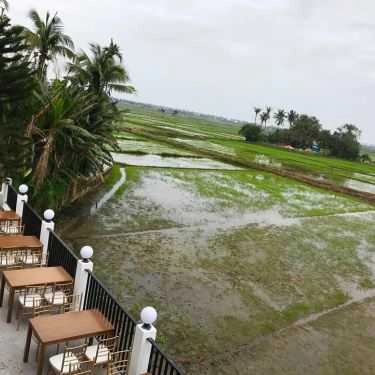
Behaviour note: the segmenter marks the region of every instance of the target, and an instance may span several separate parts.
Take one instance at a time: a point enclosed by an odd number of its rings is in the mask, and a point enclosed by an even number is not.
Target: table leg
[[[4,275],[2,275],[0,291],[0,307],[2,307],[3,303],[3,299],[5,287],[5,279]]]
[[[14,288],[10,287],[9,294],[8,306],[7,323],[10,323],[12,319],[13,306],[14,302],[14,292],[15,294]]]
[[[37,375],[42,375],[43,373],[43,369],[45,353],[45,345],[41,344],[40,345],[40,350],[38,358],[38,360]]]
[[[23,360],[25,363],[28,362],[29,353],[30,349],[31,340],[32,336],[32,328],[30,322],[28,325],[28,329],[26,339],[25,347],[24,351],[24,355]]]

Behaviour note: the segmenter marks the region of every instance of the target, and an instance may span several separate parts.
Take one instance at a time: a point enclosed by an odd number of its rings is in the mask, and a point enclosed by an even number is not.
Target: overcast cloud
[[[357,124],[363,131],[362,142],[375,144],[374,110],[372,104],[375,98],[375,0],[106,0],[102,1],[86,0],[10,0],[11,14],[14,22],[28,24],[27,13],[32,7],[43,13],[48,9],[52,12],[57,11],[64,22],[66,33],[73,37],[77,47],[86,49],[89,42],[107,43],[112,36],[122,46],[126,64],[138,93],[134,100],[216,114],[242,119],[252,119],[252,106],[292,109],[317,116],[327,128],[333,129],[346,122]]]

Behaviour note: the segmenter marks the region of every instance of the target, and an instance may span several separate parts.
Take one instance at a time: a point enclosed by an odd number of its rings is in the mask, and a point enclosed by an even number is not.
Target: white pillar
[[[76,310],[80,310],[83,306],[84,301],[85,297],[88,275],[87,271],[93,271],[93,264],[91,260],[93,253],[93,248],[89,246],[85,246],[81,248],[80,254],[82,259],[77,261],[77,265],[75,278],[74,289],[74,295],[79,296],[80,300],[80,304],[76,304]]]
[[[48,248],[50,232],[54,230],[55,226],[55,224],[53,220],[55,216],[55,212],[51,209],[49,209],[44,211],[43,220],[42,220],[40,236],[40,241],[42,242],[43,246],[43,257],[42,255],[43,262],[41,263],[45,264],[47,260]]]
[[[157,313],[155,309],[151,307],[145,307],[141,313],[141,317],[142,323],[136,326],[134,339],[130,362],[128,375],[140,375],[144,374],[148,372],[148,367],[150,359],[151,351],[151,343],[146,339],[151,338],[155,341],[157,331],[153,324],[157,318]]]
[[[28,190],[28,186],[24,184],[23,184],[19,186],[19,192],[17,195],[16,212],[22,219],[24,203],[28,201],[28,196],[27,194]]]
[[[1,186],[1,191],[3,194],[3,207],[6,202],[8,197],[8,186],[11,185],[12,185],[13,180],[9,177],[7,177],[4,181],[2,185]]]

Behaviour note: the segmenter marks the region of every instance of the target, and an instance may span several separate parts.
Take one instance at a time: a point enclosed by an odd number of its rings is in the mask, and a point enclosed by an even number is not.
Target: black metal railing
[[[56,233],[51,231],[49,236],[48,251],[48,267],[56,266],[60,266],[64,267],[67,272],[74,278],[76,273],[78,258],[70,248],[64,243],[62,239],[60,239]]]
[[[162,350],[156,343],[153,339],[149,338],[147,339],[151,345],[151,352],[149,364],[148,368],[148,372],[152,375],[182,375],[183,373],[172,360],[169,359]]]
[[[7,202],[6,202],[10,209],[14,211],[16,210],[17,200],[17,192],[13,186],[12,185],[8,185],[7,196]]]
[[[30,235],[35,236],[39,238],[40,236],[41,231],[42,219],[34,210],[28,203],[25,203],[23,209],[22,222],[25,227],[24,228],[24,235]]]
[[[129,313],[124,310],[119,304],[116,299],[106,287],[95,276],[92,272],[88,271],[88,277],[83,308],[84,310],[93,309],[99,310],[113,326],[115,331],[115,335],[119,337],[119,346],[120,350],[127,350],[131,349],[135,332],[136,322]]]

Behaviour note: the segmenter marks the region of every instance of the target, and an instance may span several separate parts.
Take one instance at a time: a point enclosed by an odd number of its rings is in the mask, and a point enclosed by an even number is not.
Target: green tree
[[[129,84],[130,80],[129,75],[125,68],[121,63],[122,61],[118,46],[111,41],[109,46],[103,48],[97,44],[91,44],[90,47],[92,57],[83,52],[75,57],[73,63],[68,64],[70,77],[73,83],[77,84],[99,96],[105,95],[109,96],[113,92],[126,93],[131,94],[135,92],[135,87]]]
[[[354,125],[350,124],[346,124],[336,130],[332,136],[331,144],[330,147],[331,155],[334,156],[347,159],[354,160],[358,159],[359,157],[361,147],[360,146],[359,139],[361,132],[359,128]]]
[[[49,62],[58,56],[73,58],[74,56],[74,44],[71,38],[67,35],[63,33],[63,23],[56,13],[52,18],[49,12],[47,12],[44,21],[40,16],[36,10],[31,10],[29,16],[33,23],[33,30],[25,28],[25,37],[33,54],[34,59],[39,78],[45,81],[47,76],[47,71]]]
[[[294,123],[289,130],[289,134],[290,142],[294,147],[302,148],[311,147],[312,143],[318,140],[322,127],[319,121],[316,117],[305,115],[300,115]]]
[[[261,111],[261,108],[257,107],[254,107],[254,111],[255,115],[254,121],[255,125],[257,122],[257,118]]]
[[[275,123],[276,121],[277,126],[282,127],[284,123],[286,116],[286,115],[285,111],[280,109],[274,115]]]
[[[267,113],[266,112],[262,112],[260,115],[261,125],[262,126],[266,127],[266,124],[269,118]]]
[[[26,172],[30,158],[31,150],[31,145],[25,134],[25,126],[28,117],[32,109],[30,107],[30,100],[34,86],[33,73],[27,58],[27,47],[22,36],[23,28],[18,26],[12,26],[10,20],[6,14],[4,7],[0,16],[0,135],[0,174],[3,176],[8,173],[15,177],[22,175]]]
[[[298,115],[296,111],[292,110],[290,110],[287,115],[287,119],[290,127],[292,127],[297,119],[298,117]]]
[[[247,142],[257,142],[261,140],[262,138],[262,128],[259,126],[255,124],[246,124],[240,129],[239,134],[243,136],[244,136]]]

